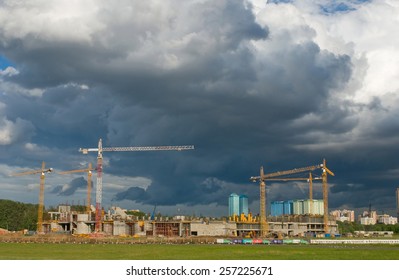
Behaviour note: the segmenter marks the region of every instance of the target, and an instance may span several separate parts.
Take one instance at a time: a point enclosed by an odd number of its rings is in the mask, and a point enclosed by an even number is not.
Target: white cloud
[[[69,1],[64,0],[51,2],[40,0],[32,0],[30,1],[7,1],[0,9],[0,29],[5,36],[9,38],[22,38],[26,36],[37,36],[44,40],[51,40],[56,39],[60,40],[85,41],[90,41],[92,32],[103,27],[96,19],[96,14],[98,10],[99,1],[79,1],[75,0]]]
[[[5,104],[0,102],[0,145],[9,145],[21,140],[28,138],[31,136],[34,130],[32,123],[28,121],[24,120],[18,117],[14,122],[8,119],[4,114],[6,106]]]
[[[0,68],[0,76],[10,76],[8,77],[14,76],[20,73],[19,72],[19,71],[13,67],[9,66],[6,69],[2,70]]]
[[[399,69],[399,37],[395,36],[399,22],[399,1],[394,1],[387,0],[383,1],[377,1],[367,2],[356,7],[359,9],[345,13],[339,13],[328,16],[317,16],[306,14],[306,19],[313,28],[317,31],[316,42],[323,48],[328,49],[337,53],[346,53],[351,55],[355,59],[363,57],[366,59],[368,68],[361,85],[354,94],[354,100],[357,102],[368,102],[375,96],[383,96],[388,92],[398,91],[399,87],[399,81],[398,77]],[[354,67],[361,67],[364,65],[357,65],[354,59]]]

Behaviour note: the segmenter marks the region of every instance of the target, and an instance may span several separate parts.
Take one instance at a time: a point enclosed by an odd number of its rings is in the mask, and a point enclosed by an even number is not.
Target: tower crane
[[[71,170],[67,171],[58,172],[59,174],[63,174],[80,173],[87,172],[87,198],[86,211],[89,215],[90,214],[91,208],[91,185],[92,171],[96,170],[93,168],[91,163],[89,163],[88,166],[88,168],[84,169]]]
[[[194,145],[174,146],[158,146],[128,147],[102,147],[102,140],[100,137],[98,144],[98,148],[81,148],[78,150],[84,154],[88,154],[90,152],[97,152],[97,166],[96,171],[97,171],[96,194],[96,210],[95,223],[96,221],[95,229],[96,233],[101,231],[101,215],[102,207],[101,209],[102,199],[102,172],[103,168],[102,166],[103,156],[103,152],[126,152],[149,151],[157,151],[176,150],[174,151],[190,150],[194,149]]]
[[[310,210],[311,214],[313,214],[313,180],[322,180],[322,177],[314,177],[312,176],[312,172],[309,172],[309,177],[307,178],[290,178],[292,177],[286,178],[271,178],[267,180],[272,181],[307,181],[309,184],[309,192]]]
[[[259,181],[260,191],[260,232],[262,237],[265,237],[267,235],[269,228],[266,216],[266,185],[265,181],[275,177],[288,175],[310,171],[322,168],[322,164],[318,164],[320,165],[315,165],[306,167],[293,169],[284,171],[280,171],[272,173],[266,174],[264,172],[263,166],[261,166],[260,171],[260,176],[254,176],[250,177],[251,181],[255,182]]]
[[[43,160],[41,169],[12,174],[11,176],[20,176],[36,174],[40,173],[41,174],[40,179],[40,187],[39,196],[38,213],[37,232],[42,234],[43,230],[42,226],[43,224],[43,218],[44,198],[45,173],[51,173],[53,170],[53,168],[47,168],[46,170],[45,163]]]

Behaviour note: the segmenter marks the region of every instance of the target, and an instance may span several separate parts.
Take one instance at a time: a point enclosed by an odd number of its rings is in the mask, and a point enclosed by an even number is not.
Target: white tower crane
[[[90,152],[98,152],[97,161],[97,169],[96,167],[97,172],[96,193],[96,202],[95,231],[100,233],[101,229],[101,220],[102,214],[101,216],[102,207],[101,209],[102,199],[102,166],[103,152],[121,152],[152,151],[160,151],[173,150],[177,151],[186,150],[190,150],[194,149],[194,145],[176,146],[155,146],[133,147],[102,147],[102,139],[99,139],[98,148],[81,148],[78,150],[84,154],[88,154]]]

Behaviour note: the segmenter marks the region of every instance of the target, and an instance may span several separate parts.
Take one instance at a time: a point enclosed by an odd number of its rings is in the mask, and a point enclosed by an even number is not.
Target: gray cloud
[[[70,196],[74,194],[79,189],[87,189],[87,182],[83,177],[79,177],[74,179],[69,183],[62,186],[57,186],[52,189],[51,192],[52,193],[62,196]]]

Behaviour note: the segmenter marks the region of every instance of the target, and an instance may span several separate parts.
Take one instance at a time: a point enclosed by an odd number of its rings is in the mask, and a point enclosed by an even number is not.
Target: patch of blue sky
[[[326,1],[326,3],[325,4],[321,4],[320,7],[321,11],[326,14],[331,14],[349,12],[357,10],[358,6],[365,3],[370,2],[372,2],[372,0],[353,0],[339,1],[334,0],[330,1]]]
[[[0,55],[0,69],[5,69],[10,66],[14,66],[14,64],[4,56],[2,55]]]
[[[318,1],[315,3],[320,3],[319,6],[322,13],[329,14],[348,12],[356,10],[358,5],[360,5],[368,2],[372,2],[374,0],[340,0],[342,1],[336,0],[325,0],[323,1]],[[302,1],[304,0],[268,0],[267,3],[280,4],[293,3]]]
[[[291,3],[295,1],[291,0],[268,0],[267,3],[272,3],[276,4],[283,3]]]

